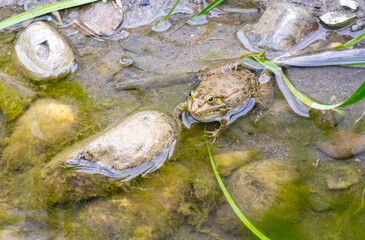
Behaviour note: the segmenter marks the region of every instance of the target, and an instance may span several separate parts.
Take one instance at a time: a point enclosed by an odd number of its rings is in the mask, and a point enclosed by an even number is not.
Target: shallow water
[[[72,195],[65,186],[61,196],[49,196],[40,185],[39,176],[45,163],[65,147],[103,129],[131,112],[147,109],[153,109],[170,112],[185,99],[188,93],[195,85],[197,72],[215,61],[237,57],[247,53],[237,38],[236,33],[242,25],[255,19],[258,13],[238,13],[231,12],[210,19],[207,24],[195,26],[187,26],[172,34],[174,28],[187,20],[187,15],[175,15],[170,22],[174,27],[166,32],[154,33],[144,36],[151,26],[128,29],[130,36],[122,40],[105,40],[86,37],[69,27],[61,28],[61,33],[68,38],[75,52],[78,68],[74,74],[59,82],[41,85],[30,83],[40,98],[55,98],[62,102],[79,105],[84,119],[78,133],[56,146],[50,146],[47,153],[30,157],[31,162],[13,172],[1,168],[0,201],[0,235],[4,239],[12,237],[22,239],[218,239],[255,239],[254,235],[245,228],[227,205],[213,175],[202,135],[204,124],[194,124],[191,129],[182,130],[173,156],[158,170],[142,178],[136,179],[124,185],[112,184],[105,189],[100,189],[99,195],[86,199],[80,199]],[[295,115],[276,86],[274,102],[265,111],[257,110],[236,120],[211,147],[214,157],[224,153],[249,151],[249,156],[238,163],[236,167],[257,170],[257,176],[270,179],[261,182],[254,178],[246,188],[255,190],[258,197],[254,202],[237,193],[247,190],[234,181],[235,170],[225,178],[225,184],[240,208],[260,231],[272,239],[362,239],[365,233],[364,183],[363,178],[365,155],[361,154],[344,160],[335,160],[321,153],[316,147],[316,142],[325,138],[311,120]],[[288,75],[297,88],[316,99],[334,103],[346,99],[365,79],[365,69],[337,67],[317,67],[313,68],[287,68]],[[365,135],[365,118],[360,118],[365,110],[363,101],[344,109],[347,114],[344,122],[339,125],[338,129]],[[15,32],[0,33],[0,70],[21,79],[11,64],[9,54]],[[325,181],[339,169],[350,169],[357,177],[358,181],[346,190],[329,190]],[[7,132],[0,149],[1,154],[15,126],[15,120],[7,123]],[[131,58],[134,63],[128,67],[118,62],[124,58]],[[263,184],[271,179],[279,182],[274,187]],[[332,33],[331,39],[336,41],[336,33]],[[274,162],[273,169],[267,168]]]

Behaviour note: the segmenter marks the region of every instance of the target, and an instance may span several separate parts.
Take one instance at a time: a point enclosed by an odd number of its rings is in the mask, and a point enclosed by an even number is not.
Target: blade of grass
[[[352,64],[345,64],[339,66],[349,67],[364,68],[365,68],[365,63],[356,63]]]
[[[365,98],[365,81],[361,84],[359,88],[345,101],[338,104],[328,105],[317,103],[296,89],[292,83],[290,81],[284,74],[282,71],[282,69],[273,63],[269,61],[264,57],[254,56],[254,59],[261,63],[262,65],[270,71],[277,75],[281,76],[285,83],[293,94],[296,97],[302,102],[308,106],[314,108],[322,110],[326,110],[333,109],[339,107],[344,107],[355,103]]]
[[[175,9],[180,1],[181,0],[177,0],[172,8],[164,18],[156,25],[155,24],[155,28],[159,27],[163,22],[165,22]],[[144,36],[145,36],[152,32],[153,31],[151,28],[151,30],[144,34]]]
[[[365,32],[362,33],[358,36],[347,42],[341,45],[331,48],[331,50],[336,50],[345,49],[354,45],[359,42],[365,38]]]
[[[27,12],[22,13],[10,18],[0,22],[0,30],[21,22],[40,16],[47,14],[54,11],[65,9],[82,5],[98,1],[100,0],[66,0],[66,1],[54,3],[37,8]]]
[[[190,24],[191,23],[196,21],[202,17],[204,15],[205,15],[217,6],[225,1],[226,0],[216,0],[211,3],[195,16],[191,19],[187,21],[182,25],[173,32],[175,32],[182,28],[183,27]]]
[[[269,240],[269,238],[267,237],[256,228],[244,215],[240,210],[233,200],[225,187],[225,186],[218,172],[216,167],[212,156],[207,138],[208,137],[205,137],[205,141],[207,150],[210,160],[215,176],[222,191],[228,202],[236,214],[249,230],[256,235],[259,239],[264,240]],[[205,126],[204,133],[206,133],[206,128]]]

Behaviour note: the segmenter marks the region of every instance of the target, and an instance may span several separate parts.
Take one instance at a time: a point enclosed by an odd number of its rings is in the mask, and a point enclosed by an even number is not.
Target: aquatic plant
[[[341,45],[331,48],[332,50],[336,50],[345,49],[354,45],[359,42],[363,39],[365,38],[365,32],[363,32],[363,33],[349,41]]]
[[[183,27],[192,23],[198,20],[209,12],[217,6],[225,1],[226,0],[216,0],[211,3],[195,16],[176,29],[175,31],[177,31]]]
[[[231,197],[224,184],[221,178],[215,165],[214,160],[211,153],[208,140],[206,136],[205,138],[205,142],[209,158],[216,178],[221,189],[229,204],[232,208],[236,214],[248,229],[258,237],[259,239],[264,240],[269,240],[269,238],[267,237],[256,228],[244,215],[240,210]],[[205,126],[204,132],[206,133],[206,128]]]
[[[155,24],[155,28],[158,28],[161,24],[165,22],[169,16],[170,16],[177,6],[180,1],[181,0],[177,0],[174,5],[165,17],[156,25]],[[146,33],[144,34],[147,35],[153,31],[154,30],[151,30]]]
[[[276,79],[283,79],[285,83],[293,95],[299,99],[303,103],[312,108],[323,110],[327,110],[334,109],[340,107],[344,107],[355,103],[365,98],[365,80],[359,87],[348,99],[343,102],[336,104],[328,105],[316,102],[311,99],[296,89],[290,81],[285,75],[280,67],[266,59],[264,56],[257,55],[252,57],[253,58],[260,63],[267,69],[275,74]],[[365,64],[365,58],[364,61]]]

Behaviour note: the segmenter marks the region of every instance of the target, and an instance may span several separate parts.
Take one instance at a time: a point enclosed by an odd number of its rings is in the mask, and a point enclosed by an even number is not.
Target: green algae
[[[22,114],[25,108],[29,103],[29,99],[24,99],[18,92],[11,88],[1,81],[0,82],[0,110],[2,110],[4,114],[6,114],[9,120],[12,120]]]

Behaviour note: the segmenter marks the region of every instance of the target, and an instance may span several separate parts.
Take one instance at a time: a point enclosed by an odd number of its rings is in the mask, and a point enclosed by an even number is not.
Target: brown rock
[[[326,179],[328,188],[331,190],[342,190],[346,189],[359,182],[359,178],[355,170],[349,166],[340,169],[338,169],[329,175]]]
[[[348,158],[365,151],[365,136],[352,133],[345,132],[343,131],[339,131],[333,135],[327,142],[321,142],[317,144],[317,148],[324,153],[329,156],[333,158],[339,159]]]

